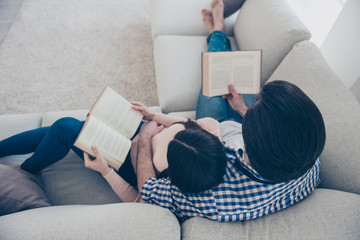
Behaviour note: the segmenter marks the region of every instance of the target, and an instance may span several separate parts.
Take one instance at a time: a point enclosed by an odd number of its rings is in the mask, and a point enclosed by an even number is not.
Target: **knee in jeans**
[[[57,133],[65,135],[71,138],[76,138],[80,131],[82,126],[80,125],[80,121],[74,118],[68,117],[64,117],[66,118],[62,118],[53,123],[53,124],[51,127],[52,130],[57,132]]]

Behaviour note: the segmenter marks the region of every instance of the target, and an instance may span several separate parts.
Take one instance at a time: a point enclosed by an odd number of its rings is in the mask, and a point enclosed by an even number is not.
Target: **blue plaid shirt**
[[[258,218],[288,207],[308,196],[315,188],[319,179],[320,163],[319,158],[312,168],[307,171],[302,177],[285,183],[268,184],[261,183],[253,180],[234,167],[235,161],[238,161],[255,176],[260,179],[264,180],[255,170],[247,166],[236,156],[235,152],[227,147],[227,152],[228,160],[225,174],[221,183],[210,190],[201,193],[193,194],[183,194],[176,186],[172,185],[170,178],[163,178],[159,179],[155,177],[148,179],[145,183],[141,191],[141,196],[144,202],[161,206],[170,210],[182,221],[194,217],[202,217],[217,221],[226,222],[248,220]]]

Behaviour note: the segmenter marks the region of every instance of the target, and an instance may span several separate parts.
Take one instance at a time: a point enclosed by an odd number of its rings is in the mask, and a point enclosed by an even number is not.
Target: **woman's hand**
[[[92,150],[94,151],[95,155],[96,158],[93,160],[91,160],[89,156],[85,151],[84,154],[84,161],[85,167],[89,168],[98,172],[102,174],[102,176],[105,176],[109,174],[111,169],[110,168],[108,165],[107,161],[102,157],[97,147],[96,146],[92,146]]]
[[[227,99],[231,107],[243,117],[244,117],[248,109],[248,108],[243,99],[243,98],[242,94],[237,93],[233,86],[233,85],[229,84],[228,87],[230,93],[222,96],[223,99]]]
[[[141,112],[143,115],[144,116],[143,119],[149,121],[153,120],[154,116],[154,112],[150,111],[145,105],[139,102],[131,102],[132,106],[133,109]]]

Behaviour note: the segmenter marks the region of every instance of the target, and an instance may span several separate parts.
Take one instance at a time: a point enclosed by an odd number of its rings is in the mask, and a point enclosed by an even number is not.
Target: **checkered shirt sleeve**
[[[227,153],[228,161],[225,175],[221,183],[217,186],[208,191],[196,194],[183,194],[176,186],[172,185],[170,178],[162,179],[158,179],[154,177],[147,180],[142,189],[141,195],[144,202],[161,206],[170,210],[182,221],[195,216],[223,222],[248,220],[258,218],[288,207],[308,196],[314,190],[319,179],[320,163],[318,159],[314,166],[310,169],[301,177],[286,183],[266,184],[255,181],[242,173],[234,167],[235,161],[239,161],[243,166],[247,167],[237,158],[235,154]],[[256,176],[262,178],[252,168],[247,168]]]

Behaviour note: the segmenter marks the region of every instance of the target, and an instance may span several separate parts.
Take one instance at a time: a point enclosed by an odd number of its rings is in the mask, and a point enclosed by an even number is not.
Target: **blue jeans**
[[[83,152],[73,145],[82,127],[84,122],[78,120],[73,118],[62,118],[57,121],[50,127],[43,127],[21,133],[0,141],[0,157],[19,154],[25,154],[34,152],[34,154],[23,162],[21,166],[22,169],[31,173],[37,173],[42,169],[60,160],[72,149],[83,159]]]
[[[73,118],[67,117],[58,120],[49,127],[44,127],[20,133],[0,141],[0,157],[12,155],[34,153],[34,154],[24,161],[21,165],[21,169],[34,174],[39,172],[44,168],[64,158],[71,149],[81,158],[83,159],[83,151],[82,151],[73,145],[85,122]],[[124,163],[117,171],[121,177],[135,187],[137,187],[137,178],[134,171],[129,153]],[[141,123],[135,135],[138,133],[142,124]]]
[[[242,122],[242,118],[236,111],[232,109],[227,100],[222,98],[221,96],[209,97],[202,95],[202,90],[201,88],[199,95],[196,110],[196,119],[207,117],[211,117],[221,122],[227,120],[231,120],[236,121],[240,123]],[[208,52],[221,51],[231,51],[231,47],[230,42],[225,33],[220,31],[215,31],[207,37],[207,42],[208,48]],[[255,96],[250,94],[244,94],[243,97],[246,105],[251,106],[255,101]]]

